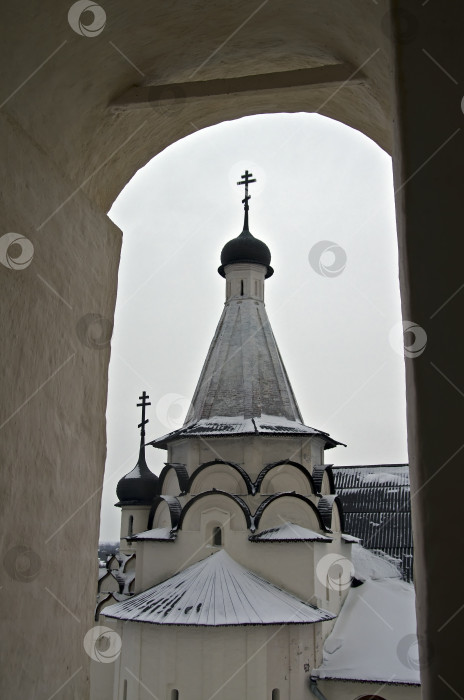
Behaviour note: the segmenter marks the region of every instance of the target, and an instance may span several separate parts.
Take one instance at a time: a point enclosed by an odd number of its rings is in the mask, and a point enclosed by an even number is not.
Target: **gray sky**
[[[140,414],[135,404],[145,388],[152,403],[148,410],[148,440],[181,426],[223,307],[225,281],[216,273],[223,244],[241,232],[243,220],[243,189],[235,185],[247,167],[259,181],[250,187],[250,231],[270,247],[275,275],[266,282],[265,298],[268,315],[306,425],[326,431],[349,446],[326,451],[326,462],[340,465],[407,462],[404,369],[391,158],[364,135],[342,124],[314,114],[281,114],[250,117],[204,129],[172,145],[139,171],[120,194],[109,215],[124,232],[110,370],[107,417],[108,451],[102,503],[101,539],[119,539],[120,510],[114,507],[116,482],[137,463]],[[168,453],[148,447],[147,463],[158,474]],[[337,245],[320,257],[315,245],[324,240]]]

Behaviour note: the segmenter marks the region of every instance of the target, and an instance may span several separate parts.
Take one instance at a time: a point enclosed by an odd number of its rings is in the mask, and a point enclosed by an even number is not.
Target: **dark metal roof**
[[[228,265],[236,263],[250,263],[262,265],[266,267],[266,278],[270,277],[273,273],[273,269],[270,265],[271,259],[271,254],[267,245],[262,241],[254,237],[249,230],[244,229],[240,235],[226,243],[221,252],[221,266],[217,269],[220,275],[225,277],[225,273],[224,268]]]
[[[318,437],[325,441],[325,450],[344,444],[334,439],[327,433],[295,421],[289,421],[284,418],[272,422],[261,417],[245,419],[239,416],[235,419],[230,417],[221,418],[203,419],[148,442],[147,444],[160,449],[167,449],[167,445],[174,440],[198,437],[215,438],[213,437],[254,435],[261,436],[302,435]]]
[[[408,581],[412,580],[413,572],[413,548],[410,500],[409,467],[404,465],[381,465],[333,467],[333,474],[336,491],[342,501],[345,517],[346,531],[356,537],[361,538],[363,546],[369,549],[378,549],[393,557],[401,559],[403,577]]]

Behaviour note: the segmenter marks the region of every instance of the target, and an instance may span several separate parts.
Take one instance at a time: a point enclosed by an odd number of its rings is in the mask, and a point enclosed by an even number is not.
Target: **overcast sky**
[[[143,389],[149,393],[152,405],[148,408],[147,440],[181,426],[224,304],[225,281],[217,273],[222,245],[241,232],[243,221],[243,189],[235,185],[247,167],[259,181],[250,187],[250,231],[270,247],[275,275],[266,282],[265,298],[268,315],[306,425],[322,429],[349,446],[326,451],[326,462],[341,465],[407,462],[404,369],[391,158],[363,134],[316,114],[254,116],[201,130],[169,147],[139,171],[123,190],[109,213],[124,234],[110,368],[107,419],[108,451],[102,505],[101,539],[119,539],[120,510],[114,507],[116,482],[137,463],[140,414],[136,404]],[[147,463],[158,474],[168,453],[148,447]]]

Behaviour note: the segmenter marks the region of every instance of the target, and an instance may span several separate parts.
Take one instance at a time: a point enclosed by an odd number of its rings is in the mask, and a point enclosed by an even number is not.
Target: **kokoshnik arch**
[[[105,457],[105,400],[121,234],[104,213],[134,172],[164,148],[198,127],[257,113],[315,111],[361,130],[393,155],[403,316],[427,330],[427,349],[419,358],[406,358],[408,425],[416,561],[416,580],[424,698],[453,698],[462,691],[459,643],[463,559],[455,546],[462,531],[460,510],[449,498],[436,496],[440,485],[462,483],[462,425],[464,371],[456,329],[460,330],[463,307],[463,243],[460,233],[462,191],[462,61],[460,54],[464,8],[457,2],[316,0],[287,2],[128,4],[117,0],[100,9],[98,31],[85,31],[94,22],[74,5],[53,0],[4,10],[3,64],[10,68],[3,77],[2,98],[2,577],[5,622],[3,697],[85,698],[88,694],[88,660],[81,642],[92,625],[98,518]],[[26,237],[33,244],[33,260],[15,269],[18,248],[5,251],[11,231]]]

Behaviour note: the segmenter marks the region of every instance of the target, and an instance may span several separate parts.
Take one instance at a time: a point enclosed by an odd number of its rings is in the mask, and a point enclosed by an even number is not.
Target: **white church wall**
[[[303,465],[311,472],[313,465],[323,463],[324,457],[323,442],[320,438],[274,436],[260,436],[258,441],[254,436],[242,436],[238,435],[234,437],[208,438],[191,438],[179,441],[168,446],[168,461],[185,464],[190,475],[203,463],[219,459],[235,462],[242,466],[254,481],[264,466],[277,461],[290,459]]]
[[[264,265],[234,263],[234,265],[229,265],[225,267],[225,271],[227,279],[226,288],[226,301],[232,297],[240,298],[242,296],[255,298],[255,300],[264,301],[264,286],[265,274],[267,270]]]
[[[179,691],[179,700],[202,700],[216,696],[222,700],[236,700],[243,697],[251,697],[255,700],[271,700],[274,688],[280,691],[280,700],[287,700],[291,697],[304,697],[307,693],[309,670],[315,665],[314,640],[320,633],[316,628],[321,625],[299,625],[268,627],[229,627],[225,628],[195,627],[168,627],[130,623],[118,623],[117,630],[123,641],[121,654],[116,664],[98,664],[98,666],[110,666],[116,677],[115,694],[111,695],[107,669],[96,669],[101,672],[97,680],[95,700],[124,700],[124,683],[129,700],[143,700],[151,694],[159,700],[171,700],[173,690]]]
[[[123,554],[131,554],[135,552],[135,546],[133,542],[127,541],[126,538],[132,534],[136,534],[145,531],[147,527],[150,506],[122,506],[121,511],[120,550]]]

